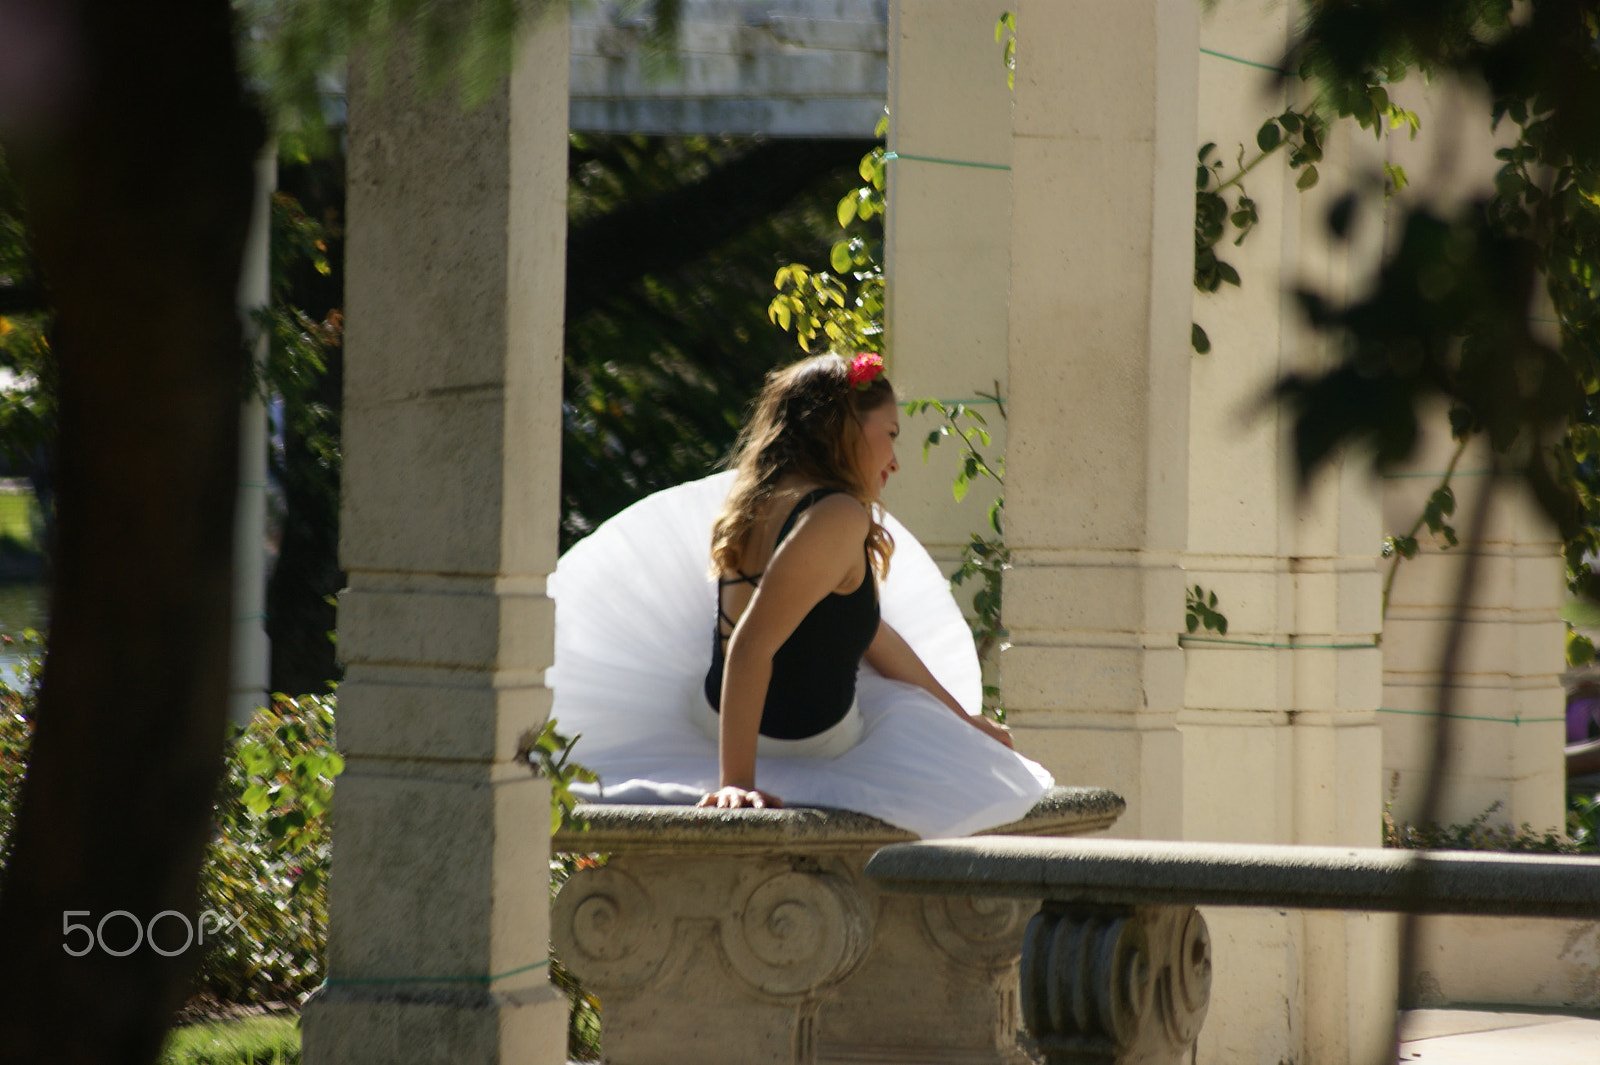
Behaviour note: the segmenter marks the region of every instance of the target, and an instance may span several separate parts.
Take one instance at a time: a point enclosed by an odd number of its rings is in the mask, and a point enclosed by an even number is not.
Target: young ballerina
[[[894,446],[900,431],[897,404],[878,355],[862,355],[847,367],[837,355],[802,361],[772,376],[739,443],[734,486],[712,529],[712,562],[718,573],[718,632],[704,693],[711,709],[719,711],[720,788],[699,801],[703,807],[781,806],[781,798],[755,787],[756,751],[785,756],[840,754],[859,740],[861,714],[855,703],[856,673],[863,658],[883,677],[919,687],[967,723],[1010,748],[1007,731],[982,716],[969,716],[879,612],[876,584],[887,573],[894,540],[875,516],[882,490],[898,467]]]
[[[579,735],[572,758],[599,773],[600,785],[574,790],[594,801],[695,803],[719,807],[819,806],[861,811],[928,837],[966,834],[1022,817],[1052,783],[1049,773],[1012,750],[1005,730],[977,714],[982,679],[969,632],[935,563],[877,500],[897,464],[898,405],[877,357],[823,355],[772,373],[740,438],[733,471],[656,493],[609,521],[563,556],[548,585],[556,603],[556,662],[545,678],[555,695],[551,714],[566,735]]]

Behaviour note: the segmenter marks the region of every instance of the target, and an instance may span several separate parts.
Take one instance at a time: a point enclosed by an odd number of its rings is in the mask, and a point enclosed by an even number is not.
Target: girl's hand
[[[783,803],[779,797],[754,789],[747,789],[732,785],[722,787],[715,792],[705,795],[696,805],[700,807],[710,807],[727,809],[747,807],[752,808],[783,808]]]
[[[986,735],[1010,749],[1015,749],[1009,730],[1006,726],[993,721],[987,717],[980,715],[969,717],[969,721],[977,728]]]

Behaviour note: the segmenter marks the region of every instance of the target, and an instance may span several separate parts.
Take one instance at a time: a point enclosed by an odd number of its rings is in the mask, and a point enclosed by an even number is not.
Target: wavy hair
[[[791,474],[846,492],[867,507],[870,525],[865,544],[874,570],[881,580],[887,573],[894,543],[856,470],[855,454],[863,416],[895,400],[893,388],[882,373],[863,389],[848,384],[848,363],[837,354],[823,354],[771,372],[737,441],[730,463],[737,471],[736,481],[712,527],[711,563],[714,570],[737,571],[762,507],[775,495],[779,481]]]

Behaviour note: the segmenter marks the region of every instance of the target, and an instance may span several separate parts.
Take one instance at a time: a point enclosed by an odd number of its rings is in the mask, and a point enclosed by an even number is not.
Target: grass
[[[37,505],[31,492],[0,492],[0,542],[8,543],[13,551],[31,553],[37,550],[34,540],[34,527],[33,516]]]
[[[301,1059],[301,1036],[297,1017],[267,1015],[189,1025],[172,1030],[160,1059],[161,1065],[298,1065]]]

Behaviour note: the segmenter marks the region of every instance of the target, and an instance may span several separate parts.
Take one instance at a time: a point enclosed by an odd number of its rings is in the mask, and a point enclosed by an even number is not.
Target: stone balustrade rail
[[[1600,914],[1600,859],[1539,855],[1137,840],[988,838],[891,844],[872,858],[864,870],[888,892],[1040,900],[1043,906],[1025,930],[1020,991],[1028,1043],[1051,1065],[1174,1065],[1188,1059],[1206,1013],[1212,969],[1208,932],[1196,905],[1594,918]]]

